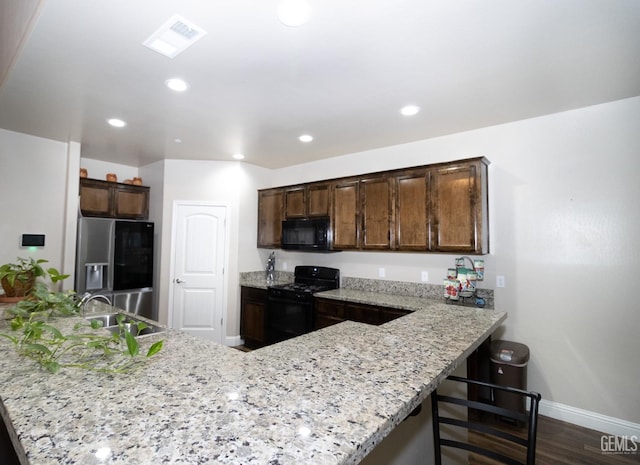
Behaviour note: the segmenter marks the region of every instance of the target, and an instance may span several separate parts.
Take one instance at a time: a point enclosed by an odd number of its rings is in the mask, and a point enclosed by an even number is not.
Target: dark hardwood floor
[[[627,454],[615,453],[606,453],[601,450],[601,440],[603,433],[581,427],[543,416],[539,416],[536,455],[536,465],[625,465],[640,464],[640,443],[637,451],[631,451]],[[500,441],[492,438],[488,439],[483,435],[472,433],[472,441],[481,444],[491,444],[495,448],[508,455],[512,454],[522,461],[522,456],[510,446],[506,451]],[[469,463],[475,465],[496,465],[495,461],[483,457],[477,458],[470,458]],[[518,428],[501,422],[500,427],[525,434]]]

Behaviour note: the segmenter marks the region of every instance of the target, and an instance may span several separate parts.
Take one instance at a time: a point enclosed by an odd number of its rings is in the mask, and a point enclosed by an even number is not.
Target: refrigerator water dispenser
[[[86,263],[85,266],[86,271],[85,276],[85,290],[92,290],[103,289],[107,288],[107,277],[108,263]]]

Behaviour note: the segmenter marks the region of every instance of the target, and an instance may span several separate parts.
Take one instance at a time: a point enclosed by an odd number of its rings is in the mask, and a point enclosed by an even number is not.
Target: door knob
[[[181,280],[178,278],[176,278],[175,281],[175,283],[179,284],[186,283],[186,282]]]

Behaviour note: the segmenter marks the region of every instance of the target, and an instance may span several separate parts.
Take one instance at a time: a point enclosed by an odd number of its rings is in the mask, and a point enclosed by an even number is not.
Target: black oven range
[[[313,331],[313,313],[314,299],[313,294],[322,291],[339,288],[340,278],[340,269],[316,266],[296,266],[294,273],[294,282],[280,285],[269,286],[267,290],[266,329],[267,344],[272,344]]]

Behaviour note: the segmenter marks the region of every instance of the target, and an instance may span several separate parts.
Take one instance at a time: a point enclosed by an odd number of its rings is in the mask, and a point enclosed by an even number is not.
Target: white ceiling
[[[0,91],[0,127],[56,140],[82,142],[82,157],[140,166],[165,158],[229,160],[233,153],[244,152],[247,162],[273,168],[472,129],[640,95],[640,0],[309,0],[314,13],[309,23],[298,28],[285,27],[275,18],[278,0],[46,0]],[[142,47],[143,41],[173,15],[177,13],[208,31],[206,36],[173,60]],[[165,88],[165,79],[180,76],[191,84],[188,91],[179,95]],[[408,102],[421,106],[421,113],[411,118],[400,116],[399,109]],[[129,122],[124,129],[109,128],[105,119],[116,116]],[[6,7],[21,0],[2,1],[2,28],[11,20]],[[301,133],[311,133],[316,139],[308,145],[296,140]]]

